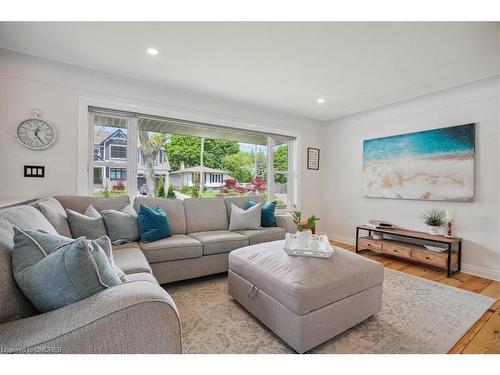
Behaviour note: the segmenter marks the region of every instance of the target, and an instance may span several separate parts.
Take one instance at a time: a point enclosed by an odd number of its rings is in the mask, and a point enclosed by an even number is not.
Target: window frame
[[[286,124],[276,124],[260,121],[250,121],[224,116],[220,116],[166,106],[155,106],[141,105],[133,102],[117,101],[111,98],[93,97],[83,95],[78,97],[78,146],[77,164],[79,173],[77,173],[77,195],[92,195],[92,178],[91,167],[93,163],[93,146],[93,135],[89,126],[92,110],[97,109],[101,113],[110,113],[113,117],[132,114],[147,114],[151,116],[180,119],[184,121],[197,122],[230,129],[270,134],[292,138],[291,143],[292,147],[289,147],[289,173],[292,178],[288,178],[290,186],[288,193],[294,209],[300,209],[301,205],[302,174],[297,172],[302,168],[302,134],[297,130],[290,130],[286,128]],[[137,194],[137,152],[129,152],[127,163],[127,192],[132,200]],[[137,117],[124,116],[130,120],[128,127],[128,142],[129,150],[137,150],[137,138],[130,135],[133,128],[137,129]]]

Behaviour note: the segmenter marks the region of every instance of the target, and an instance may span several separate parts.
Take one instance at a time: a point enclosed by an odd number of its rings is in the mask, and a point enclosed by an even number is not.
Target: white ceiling
[[[320,120],[325,120],[391,103],[496,74],[499,70],[499,23],[462,23],[440,22],[436,23],[346,22],[267,22],[228,23],[178,22],[133,23],[92,22],[80,23],[30,22],[16,23],[2,22],[0,26],[0,47],[77,65],[165,84],[170,84],[204,93],[250,102]],[[153,58],[145,53],[147,47],[155,47],[161,52]],[[316,103],[317,97],[325,97],[326,103],[322,105]]]

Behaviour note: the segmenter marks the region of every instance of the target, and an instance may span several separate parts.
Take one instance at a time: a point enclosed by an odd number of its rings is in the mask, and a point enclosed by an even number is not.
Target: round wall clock
[[[47,122],[39,118],[40,114],[40,110],[33,108],[32,113],[33,118],[22,121],[18,126],[16,132],[16,137],[21,144],[26,147],[33,150],[43,150],[53,145],[56,139],[56,133],[54,128]]]

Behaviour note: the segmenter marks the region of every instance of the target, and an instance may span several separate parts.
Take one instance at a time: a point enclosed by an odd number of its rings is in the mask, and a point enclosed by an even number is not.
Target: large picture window
[[[91,166],[94,170],[90,182],[92,194],[96,196],[107,196],[124,194],[168,197],[182,199],[194,197],[203,198],[259,194],[264,195],[268,201],[276,201],[279,208],[296,208],[294,193],[296,181],[293,167],[295,139],[291,137],[243,130],[174,119],[155,117],[139,114],[123,113],[90,108],[92,143],[89,147],[92,152]]]

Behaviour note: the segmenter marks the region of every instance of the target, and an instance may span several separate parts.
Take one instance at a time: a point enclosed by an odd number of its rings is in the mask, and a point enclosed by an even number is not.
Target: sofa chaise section
[[[54,310],[40,314],[24,296],[13,278],[11,264],[11,254],[13,247],[13,224],[27,230],[42,230],[56,234],[56,230],[38,210],[31,206],[17,206],[0,210],[0,346],[4,352],[57,353],[181,353],[181,327],[176,306],[166,291],[159,286],[142,251],[136,246],[120,249],[113,252],[117,264],[125,269],[128,274],[128,282],[112,288],[106,289],[76,303]],[[86,203],[93,204],[93,201],[86,201],[79,210],[84,211]]]
[[[99,354],[114,353],[181,353],[181,325],[176,307],[169,295],[156,283],[145,281],[133,281],[100,292],[76,303],[54,310],[22,319],[0,324],[0,347],[9,352],[36,353],[76,353],[80,354],[91,353]]]

